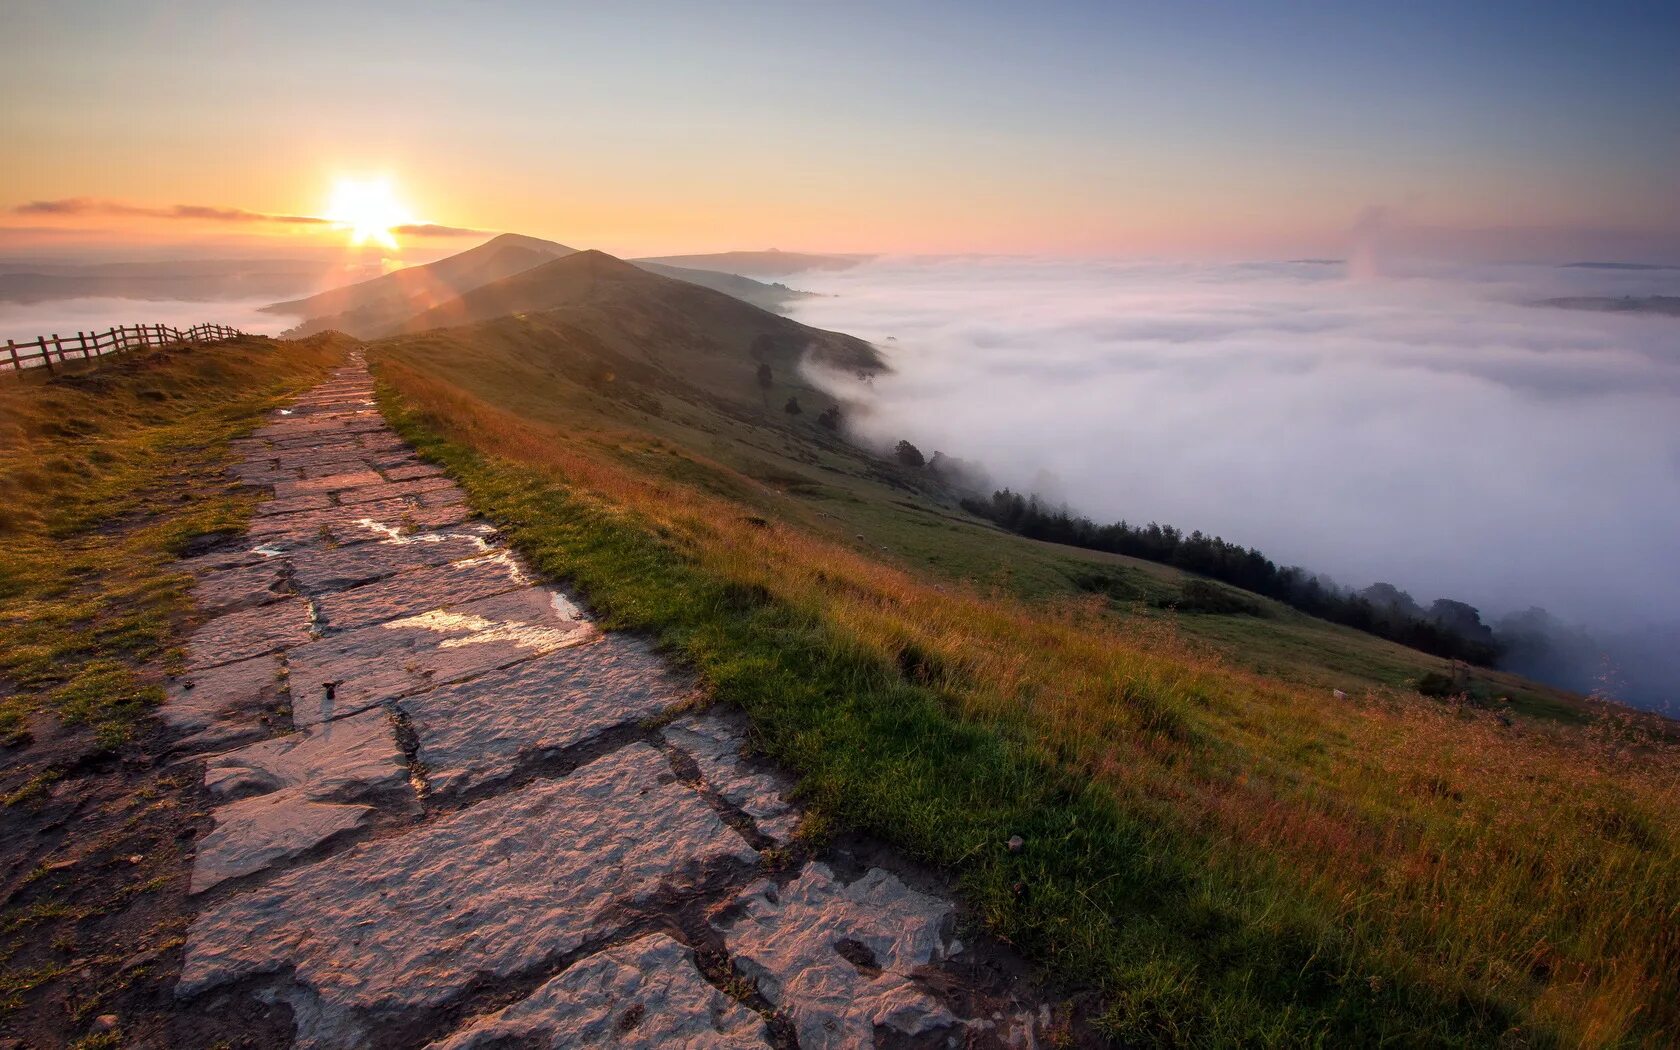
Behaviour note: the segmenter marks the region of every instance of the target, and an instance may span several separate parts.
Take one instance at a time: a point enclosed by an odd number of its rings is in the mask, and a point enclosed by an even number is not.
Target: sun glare
[[[390,182],[384,179],[372,180],[342,179],[335,187],[326,217],[350,232],[352,246],[360,246],[371,242],[392,250],[397,248],[394,229],[414,222],[413,218],[396,199]]]

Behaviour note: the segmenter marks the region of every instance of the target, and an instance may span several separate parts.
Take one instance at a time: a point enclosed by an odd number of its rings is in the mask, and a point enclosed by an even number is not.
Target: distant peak
[[[514,233],[503,233],[486,242],[486,246],[505,247],[517,247],[557,256],[572,254],[577,250],[556,242]]]

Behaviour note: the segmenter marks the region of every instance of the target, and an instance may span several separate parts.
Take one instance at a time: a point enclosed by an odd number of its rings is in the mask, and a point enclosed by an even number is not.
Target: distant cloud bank
[[[1680,635],[1680,368],[1680,320],[1573,312],[1530,305],[1550,295],[1674,294],[1674,274],[1658,270],[1543,267],[1385,268],[1355,281],[1343,266],[1312,262],[1213,266],[1089,264],[1038,260],[886,260],[847,271],[802,275],[804,286],[827,295],[793,304],[798,320],[867,337],[885,349],[896,372],[861,388],[841,377],[827,377],[834,390],[870,406],[855,422],[863,437],[885,445],[900,438],[983,463],[1001,484],[1043,494],[1099,519],[1153,520],[1213,532],[1358,587],[1382,579],[1422,597],[1451,596],[1479,605],[1491,618],[1537,605],[1604,638]],[[1629,650],[1626,689],[1648,699],[1680,692],[1680,666],[1660,668]]]
[[[118,217],[197,221],[214,223],[325,226],[334,224],[334,220],[325,217],[268,213],[239,208],[181,204],[157,207],[85,197],[30,201],[13,207],[11,213],[26,216]],[[400,235],[445,238],[487,236],[487,231],[428,223],[394,226],[392,232]]]

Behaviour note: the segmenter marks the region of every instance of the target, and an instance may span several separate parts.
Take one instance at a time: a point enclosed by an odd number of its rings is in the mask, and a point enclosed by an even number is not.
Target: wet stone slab
[[[307,642],[311,636],[309,604],[301,598],[292,597],[255,608],[230,613],[210,620],[195,631],[187,644],[187,661],[190,668],[199,669],[260,655]]]
[[[337,498],[341,506],[384,499],[399,499],[439,491],[459,492],[448,478],[419,478],[411,480],[364,486],[337,493]]]
[[[362,796],[371,791],[403,784],[408,778],[408,769],[387,714],[381,710],[373,710],[311,729],[263,741],[207,760],[204,786],[218,803],[274,792],[296,791],[315,799]]]
[[[254,513],[256,517],[265,517],[276,515],[328,509],[334,505],[331,497],[321,494],[306,494],[286,498],[269,500],[257,505]]]
[[[386,479],[393,482],[408,480],[443,477],[445,472],[441,468],[434,465],[422,463],[416,461],[383,469]]]
[[[189,998],[219,985],[267,972],[288,986],[284,994],[295,1006],[302,1046],[359,1046],[382,1020],[445,1004],[478,982],[529,972],[616,928],[615,903],[642,901],[662,886],[685,884],[715,865],[751,865],[757,854],[685,785],[673,779],[664,756],[644,745],[632,745],[585,766],[563,780],[538,782],[394,837],[356,845],[326,860],[281,874],[265,885],[230,898],[200,913],[190,929],[177,996]]]
[[[410,571],[386,580],[324,595],[317,601],[317,617],[324,630],[339,631],[374,624],[435,609],[451,608],[531,584],[529,580],[507,552],[501,552]]]
[[[914,891],[883,869],[872,869],[850,885],[839,884],[828,867],[814,862],[785,887],[763,879],[745,889],[735,902],[735,917],[720,924],[733,964],[773,1006],[793,1020],[801,1048],[816,1050],[874,1046],[878,1027],[905,1037],[924,1036],[956,1027],[959,1019],[910,979],[918,968],[960,952],[960,942],[949,941],[944,932],[954,908],[949,902]]]
[[[197,846],[191,891],[198,894],[228,879],[250,875],[313,848],[339,834],[362,825],[373,814],[371,807],[343,804],[404,787],[410,774],[388,716],[379,709],[303,732],[265,740],[213,758],[206,763],[205,787],[218,806],[212,811],[216,826]]]
[[[408,717],[418,743],[417,755],[433,793],[445,794],[499,781],[540,756],[579,744],[607,729],[657,715],[685,698],[689,684],[671,672],[647,644],[618,635],[603,635],[595,640],[451,686],[421,693],[397,702]]]
[[[300,550],[293,555],[293,585],[304,594],[317,595],[370,582],[415,569],[439,565],[479,555],[486,550],[486,537],[494,533],[487,527],[470,527],[457,531],[375,539],[383,534],[366,530],[358,530],[361,537],[375,541],[330,548],[314,547]]]
[[[459,680],[590,640],[596,633],[562,592],[546,587],[530,587],[464,604],[452,610],[434,610],[331,636],[291,650],[288,655],[294,721],[302,727],[365,709],[371,705]]]
[[[251,608],[279,600],[291,594],[287,566],[284,562],[265,560],[200,575],[193,588],[193,601],[200,613],[212,616],[241,609]]]
[[[306,494],[325,494],[336,490],[353,488],[358,486],[382,484],[384,479],[372,469],[362,468],[303,478],[293,481],[275,483],[274,490],[276,499],[287,499]]]
[[[275,712],[287,698],[281,675],[281,661],[277,655],[266,655],[187,673],[168,682],[165,701],[158,709],[159,717],[172,729],[189,735],[172,745],[176,751],[194,752],[229,746],[247,739],[269,735],[278,726],[290,722]]]
[[[717,715],[686,715],[660,730],[664,740],[694,760],[703,780],[721,796],[748,816],[761,833],[778,842],[785,842],[793,835],[800,813],[784,798],[788,786],[780,777],[752,768],[745,756],[745,735],[740,725]]]
[[[762,1050],[770,1044],[763,1020],[703,980],[690,949],[662,934],[652,934],[582,959],[518,1003],[474,1022],[446,1040],[432,1044],[433,1050],[486,1050],[512,1046],[561,1048],[599,1046],[652,1050],[668,1047],[701,1048],[705,1050]]]
[[[189,893],[201,894],[229,880],[256,874],[281,861],[293,858],[367,822],[374,812],[370,806],[325,802],[283,794],[251,797],[217,808],[213,813],[215,827],[197,843]]]
[[[438,530],[464,523],[470,516],[470,511],[458,501],[444,503],[430,508],[403,500],[384,500],[371,503],[332,507],[326,510],[260,518],[253,522],[248,535],[254,543],[277,543],[289,545],[304,545],[324,543],[350,543],[369,538],[369,533],[379,529],[414,532]]]

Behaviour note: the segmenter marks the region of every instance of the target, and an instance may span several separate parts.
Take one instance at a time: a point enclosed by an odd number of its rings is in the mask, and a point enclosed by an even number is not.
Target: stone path
[[[172,684],[161,715],[180,732],[179,752],[203,764],[215,825],[198,843],[191,887],[198,903],[176,995],[188,1006],[214,996],[245,996],[291,1008],[298,1046],[579,1046],[808,1047],[1030,1045],[1041,1021],[980,973],[954,932],[954,904],[906,875],[856,863],[849,879],[822,862],[788,863],[799,816],[781,776],[746,753],[742,723],[722,713],[694,713],[694,689],[641,640],[600,631],[565,591],[536,582],[437,468],[420,462],[375,411],[367,368],[358,358],[243,443],[242,479],[272,491],[238,549],[190,558],[199,607],[212,616],[188,642],[188,671]]]

